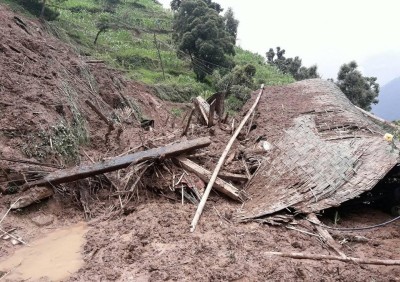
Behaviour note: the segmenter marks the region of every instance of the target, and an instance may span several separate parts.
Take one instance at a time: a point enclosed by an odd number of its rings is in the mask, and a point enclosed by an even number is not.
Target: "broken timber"
[[[179,155],[195,149],[206,147],[211,144],[211,140],[206,137],[196,139],[165,146],[144,151],[95,163],[56,171],[49,174],[42,179],[32,182],[28,182],[22,186],[22,190],[24,191],[31,187],[38,185],[53,184],[58,184],[70,182],[92,176],[121,169],[127,167],[132,164],[140,163],[149,160],[160,158],[165,158]]]
[[[211,172],[188,159],[183,157],[177,157],[175,158],[183,168],[194,173],[202,180],[207,183],[210,179],[212,174]],[[243,201],[243,197],[238,189],[231,184],[225,181],[218,177],[217,177],[213,187],[218,191],[237,201]]]
[[[287,257],[297,259],[323,260],[336,260],[346,262],[353,262],[359,264],[385,265],[400,265],[400,260],[391,260],[373,259],[365,258],[345,257],[328,255],[316,254],[294,253],[271,252],[265,252],[265,254],[270,256],[274,255],[283,257]]]
[[[243,127],[258,104],[264,89],[264,84],[262,84],[259,93],[256,98],[254,103],[239,125],[238,127],[229,141],[220,158],[214,170],[210,180],[207,185],[206,189],[200,202],[198,206],[197,210],[191,223],[191,227],[190,232],[194,232],[201,215],[210,192],[213,185],[221,168],[225,162],[225,160],[229,152],[229,151],[240,132]]]
[[[221,172],[221,170],[218,174],[218,178],[219,177],[225,180],[229,180],[239,182],[244,182],[249,180],[249,179],[246,175],[240,174],[236,174],[228,172]]]
[[[313,212],[306,217],[315,224],[315,228],[323,239],[324,239],[324,242],[329,246],[337,253],[342,257],[344,258],[348,257],[340,250],[340,245],[335,241],[327,230],[320,226],[321,223],[317,217]]]
[[[200,115],[202,122],[206,125],[210,124],[208,119],[210,110],[210,105],[200,96],[193,98],[193,104],[194,104],[197,111]]]

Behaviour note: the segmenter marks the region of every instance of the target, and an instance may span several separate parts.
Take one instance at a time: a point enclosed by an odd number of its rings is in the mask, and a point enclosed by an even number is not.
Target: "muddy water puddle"
[[[83,263],[83,258],[81,254],[81,249],[85,241],[84,236],[87,231],[87,226],[83,223],[54,231],[37,240],[30,243],[30,247],[25,246],[17,250],[13,255],[6,259],[0,261],[0,271],[8,274],[2,278],[6,281],[59,281],[67,278],[73,273],[79,270]]]

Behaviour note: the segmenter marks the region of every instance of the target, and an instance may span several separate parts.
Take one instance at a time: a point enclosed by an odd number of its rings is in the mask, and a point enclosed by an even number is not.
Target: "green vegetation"
[[[277,46],[276,53],[271,47],[266,54],[268,63],[275,66],[285,74],[291,74],[297,81],[301,80],[313,78],[319,78],[319,74],[317,72],[317,67],[318,66],[314,65],[309,68],[302,66],[302,60],[297,56],[294,58],[286,58],[284,55],[286,51]],[[275,57],[276,54],[276,59]]]
[[[218,10],[214,8],[215,2],[205,3],[208,1],[198,0],[188,0],[181,3],[174,17],[173,34],[173,38],[178,47],[179,51],[189,55],[197,80],[204,81],[205,77],[219,67],[231,69],[233,66],[232,56],[234,55],[234,46],[236,39],[228,31],[225,18],[220,15]]]
[[[361,72],[357,69],[358,65],[354,60],[348,64],[343,64],[340,69],[338,75],[336,84],[349,99],[353,104],[358,106],[366,110],[371,111],[371,104],[377,104],[378,100],[377,98],[379,94],[379,84],[376,82],[377,78],[375,77],[364,77]]]
[[[197,81],[190,56],[179,51],[172,38],[173,21],[174,13],[166,10],[156,1],[152,0],[47,0],[46,5],[46,10],[54,12],[56,16],[46,23],[49,31],[62,40],[72,45],[82,55],[104,60],[115,68],[124,70],[129,78],[140,81],[154,87],[158,96],[163,99],[175,101],[187,101],[194,96],[215,92],[214,74],[208,71],[202,82]],[[266,64],[262,56],[235,47],[232,53],[237,53],[232,59],[232,65],[225,65],[217,71],[222,76],[227,74],[233,65],[243,66],[250,64],[256,68],[256,72],[253,78],[255,87],[262,83],[269,85],[285,84],[294,81],[292,77],[281,73],[276,67]],[[7,3],[13,9],[33,17],[39,17],[42,2],[38,0],[0,0]],[[221,16],[222,21],[233,42],[237,26],[232,11],[226,11],[225,16]],[[210,9],[221,12],[221,6],[209,0],[203,0]],[[202,57],[203,61],[196,62],[199,67],[207,69],[209,60]],[[165,74],[164,80],[156,46],[159,47]],[[33,3],[38,7],[34,9],[26,5],[22,5],[22,1]],[[177,7],[181,6],[181,1],[175,0]],[[228,98],[229,101],[235,98]]]

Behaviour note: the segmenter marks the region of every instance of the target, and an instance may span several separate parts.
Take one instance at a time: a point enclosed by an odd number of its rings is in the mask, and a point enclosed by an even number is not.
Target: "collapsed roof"
[[[273,144],[273,148],[266,153],[260,166],[247,186],[247,193],[251,199],[243,206],[242,217],[247,219],[265,216],[289,207],[303,213],[316,212],[342,203],[372,189],[399,161],[399,151],[394,144],[384,140],[385,129],[366,116],[348,100],[344,94],[331,82],[319,79],[298,82],[287,86],[267,89],[259,103],[256,134]]]

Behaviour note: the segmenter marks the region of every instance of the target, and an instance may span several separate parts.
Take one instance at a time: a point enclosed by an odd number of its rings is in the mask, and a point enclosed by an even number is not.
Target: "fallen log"
[[[240,132],[243,127],[249,118],[250,116],[257,106],[262,94],[264,89],[264,85],[262,85],[259,94],[258,94],[254,103],[246,115],[241,122],[238,127],[229,141],[220,158],[214,170],[210,180],[203,195],[191,224],[190,232],[194,232],[205,205],[206,202],[212,187],[215,181],[220,170],[224,163],[229,151]]]
[[[346,257],[326,255],[315,254],[293,253],[271,252],[265,252],[266,255],[274,255],[283,257],[287,257],[297,259],[323,260],[336,260],[346,262],[353,262],[359,264],[385,265],[400,265],[400,260],[388,260],[374,259],[364,258]]]
[[[67,169],[59,170],[51,173],[42,179],[24,184],[22,187],[22,191],[24,191],[31,187],[38,185],[54,184],[58,184],[70,182],[88,177],[113,171],[127,167],[132,164],[140,163],[149,160],[160,158],[166,158],[176,156],[187,152],[193,150],[209,146],[211,144],[211,140],[206,137],[196,139],[165,146],[131,154],[91,164],[83,165]]]
[[[188,159],[184,157],[177,157],[175,158],[183,168],[195,174],[202,180],[205,182],[209,181],[211,177],[211,172]],[[235,200],[243,202],[243,198],[238,189],[234,186],[218,177],[214,183],[213,188],[222,193]]]
[[[54,193],[52,189],[47,187],[35,187],[31,189],[29,190],[31,191],[26,192],[21,196],[20,197],[18,201],[10,206],[10,209],[14,210],[26,207],[41,200],[45,199],[53,195]]]

